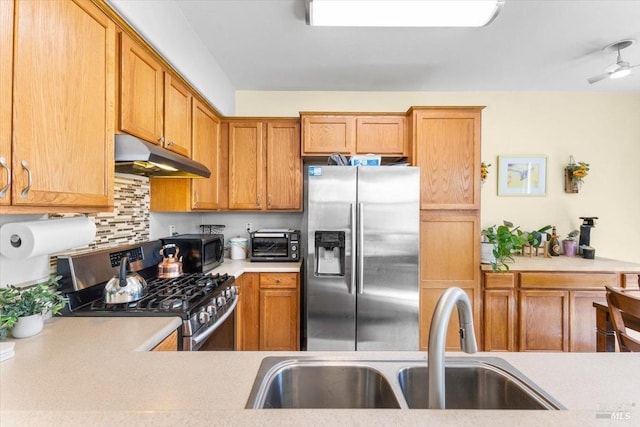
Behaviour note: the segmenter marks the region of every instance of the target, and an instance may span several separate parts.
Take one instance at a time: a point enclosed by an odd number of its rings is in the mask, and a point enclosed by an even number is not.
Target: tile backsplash
[[[95,241],[86,246],[80,247],[64,253],[74,252],[78,253],[147,241],[149,240],[149,231],[150,187],[148,178],[131,175],[115,174],[114,201],[114,212],[105,212],[86,215],[96,223],[96,237]],[[50,258],[50,271],[55,274],[57,254],[52,254]],[[68,215],[50,215],[50,217],[63,217]]]

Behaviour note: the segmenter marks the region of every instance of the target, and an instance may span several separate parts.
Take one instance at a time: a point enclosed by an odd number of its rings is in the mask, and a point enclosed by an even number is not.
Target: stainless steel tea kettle
[[[128,303],[143,299],[147,285],[145,280],[139,274],[130,271],[129,261],[128,257],[122,257],[120,265],[119,275],[111,278],[105,286],[103,294],[105,303],[110,304]]]

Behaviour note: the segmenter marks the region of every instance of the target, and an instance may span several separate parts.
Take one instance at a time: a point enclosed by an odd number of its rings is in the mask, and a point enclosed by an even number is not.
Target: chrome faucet
[[[478,350],[473,325],[473,315],[470,301],[466,293],[458,287],[453,287],[446,290],[439,299],[432,317],[428,347],[428,383],[429,409],[445,409],[445,367],[444,358],[446,334],[454,304],[457,305],[460,327],[460,339],[462,350],[468,353],[474,353]]]

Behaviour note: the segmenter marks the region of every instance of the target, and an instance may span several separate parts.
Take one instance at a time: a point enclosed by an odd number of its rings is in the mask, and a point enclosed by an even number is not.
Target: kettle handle
[[[122,287],[126,287],[127,285],[127,272],[129,265],[129,261],[128,257],[124,256],[121,260],[120,264],[119,281],[119,286]]]

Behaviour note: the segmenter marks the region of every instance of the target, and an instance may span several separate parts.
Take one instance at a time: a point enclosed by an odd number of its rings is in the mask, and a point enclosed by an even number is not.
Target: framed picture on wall
[[[547,161],[546,156],[498,156],[499,167],[498,172],[498,196],[541,196],[546,195],[546,165]]]

